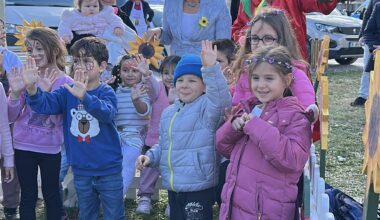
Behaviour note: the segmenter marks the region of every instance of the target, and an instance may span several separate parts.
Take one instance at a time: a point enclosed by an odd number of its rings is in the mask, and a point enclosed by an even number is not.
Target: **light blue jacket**
[[[220,69],[220,64],[215,65],[207,68],[202,68],[202,74],[203,80],[206,86],[206,92],[191,103],[185,104],[177,100],[171,105],[165,109],[161,117],[159,133],[160,131],[159,143],[152,147],[146,154],[150,159],[150,166],[155,167],[159,166],[162,178],[162,183],[163,187],[169,190],[179,192],[192,192],[207,189],[215,186],[218,182],[218,170],[220,159],[216,152],[215,143],[215,137],[217,129],[223,121],[225,109],[231,106],[231,98],[227,83]]]
[[[232,23],[230,14],[225,1],[219,0],[202,0],[200,3],[200,7],[197,20],[199,21],[204,16],[208,21],[208,25],[204,27],[199,26],[195,28],[196,32],[192,36],[190,40],[185,40],[182,35],[182,28],[181,26],[183,14],[183,0],[166,0],[164,5],[163,18],[163,31],[161,35],[161,44],[170,45],[170,54],[181,56],[186,53],[200,54],[201,50],[201,40],[231,39],[231,27]]]

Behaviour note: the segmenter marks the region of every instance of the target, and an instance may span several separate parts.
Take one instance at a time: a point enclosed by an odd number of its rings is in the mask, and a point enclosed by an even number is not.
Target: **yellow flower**
[[[18,33],[14,34],[17,39],[15,45],[21,46],[21,50],[24,51],[26,51],[25,41],[24,40],[26,33],[30,30],[38,27],[42,27],[42,21],[36,22],[33,18],[32,21],[30,23],[25,20],[23,20],[23,25],[21,26],[16,27]]]
[[[145,59],[146,59],[148,64],[151,64],[158,69],[159,68],[158,61],[163,59],[162,53],[164,48],[158,45],[161,43],[152,37],[150,41],[148,42],[146,38],[146,34],[144,34],[142,38],[136,35],[135,40],[135,41],[128,42],[131,47],[131,48],[128,52],[131,54],[142,54]]]
[[[204,27],[208,26],[208,22],[209,23],[206,17],[204,16],[202,16],[198,23],[199,23],[200,27],[204,28]]]

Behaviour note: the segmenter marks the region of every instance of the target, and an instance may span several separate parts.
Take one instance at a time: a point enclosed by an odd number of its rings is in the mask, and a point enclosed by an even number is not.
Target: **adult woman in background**
[[[170,54],[180,56],[186,53],[190,53],[199,54],[201,51],[201,41],[204,40],[229,39],[231,36],[231,17],[225,1],[217,0],[166,0],[164,5],[163,18],[163,24],[162,28],[156,28],[149,30],[147,35],[149,40],[154,35],[160,39],[162,44],[170,45]]]

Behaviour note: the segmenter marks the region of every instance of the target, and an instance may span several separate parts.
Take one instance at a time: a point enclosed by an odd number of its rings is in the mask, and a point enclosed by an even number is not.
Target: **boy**
[[[202,59],[195,55],[184,55],[176,66],[174,77],[174,84],[179,98],[162,113],[160,124],[160,134],[159,143],[147,151],[146,155],[140,155],[135,165],[140,169],[148,166],[155,167],[160,166],[163,187],[169,190],[170,220],[193,219],[213,219],[212,208],[214,201],[214,189],[218,181],[219,158],[215,150],[215,136],[216,130],[223,120],[224,109],[231,106],[231,99],[225,79],[217,62],[217,51],[215,46],[213,50],[210,41],[202,41]]]
[[[100,75],[106,66],[108,58],[108,52],[104,43],[95,37],[86,37],[74,43],[70,51],[73,57],[74,82],[72,86],[67,85],[51,93],[43,92],[35,86],[36,74],[32,72],[33,63],[27,65],[27,70],[23,71],[23,79],[28,93],[27,102],[35,112],[45,114],[63,114],[64,139],[68,161],[73,171],[75,188],[77,193],[80,213],[80,219],[98,219],[100,201],[103,211],[104,219],[124,219],[124,211],[122,191],[121,163],[122,159],[120,141],[113,121],[116,111],[116,97],[112,87],[100,83]]]
[[[227,80],[228,85],[230,86],[230,90],[232,90],[233,85],[232,85],[234,82],[233,75],[230,68],[233,60],[235,59],[235,56],[237,49],[236,45],[232,40],[228,39],[220,39],[213,42],[212,45],[217,47],[217,60],[219,63],[223,72],[223,73]]]

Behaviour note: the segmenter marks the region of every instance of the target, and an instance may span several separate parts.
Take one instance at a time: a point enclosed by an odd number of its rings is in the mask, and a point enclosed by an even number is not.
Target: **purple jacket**
[[[8,111],[9,121],[14,122],[13,133],[13,138],[14,148],[20,150],[51,154],[55,154],[60,152],[63,141],[63,126],[62,115],[50,115],[38,114],[31,109],[29,105],[26,104],[25,98],[26,94],[24,92],[18,100],[14,100],[8,99]],[[63,75],[57,79],[52,86],[51,91],[55,90],[66,83],[71,84],[72,80],[68,75]]]
[[[304,71],[302,70],[304,66],[297,62],[293,62],[294,67],[293,70],[293,75],[294,79],[292,83],[290,88],[294,96],[298,98],[300,102],[305,109],[310,105],[315,103],[315,94],[314,89],[309,79]],[[233,95],[232,101],[232,105],[234,106],[238,105],[240,101],[251,97],[252,95],[249,85],[248,75],[246,72],[242,72],[239,79],[236,84],[235,91]]]
[[[248,122],[242,131],[235,131],[232,127],[231,120],[227,121],[222,127],[218,129],[216,137],[217,149],[222,155],[231,159],[227,170],[226,179],[221,196],[222,202],[219,219],[234,219],[245,220],[262,219],[269,219],[294,220],[295,204],[297,193],[297,183],[308,158],[311,141],[311,123],[305,114],[303,108],[299,103],[296,97],[286,97],[267,104],[259,118],[255,117]],[[235,110],[234,118],[246,112],[250,113],[257,100],[255,97],[241,103]]]

